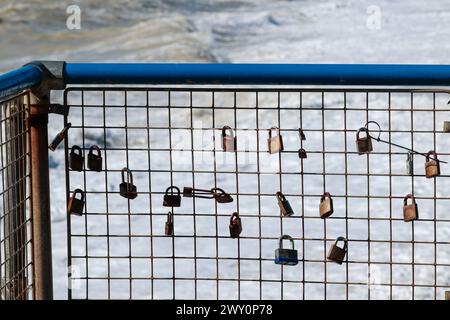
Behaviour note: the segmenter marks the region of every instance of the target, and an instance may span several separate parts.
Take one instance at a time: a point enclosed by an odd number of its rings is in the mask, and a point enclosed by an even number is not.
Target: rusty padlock
[[[129,199],[135,199],[137,196],[137,188],[133,183],[133,179],[132,172],[127,168],[123,168],[121,171],[122,182],[119,186],[120,194],[123,197]],[[125,178],[125,171],[127,175],[126,181]]]
[[[79,189],[75,189],[69,201],[68,206],[68,210],[69,214],[75,214],[80,216],[83,214],[84,204],[84,195],[83,190]],[[77,194],[80,194],[80,199],[76,198]]]
[[[280,209],[282,217],[283,216],[290,216],[294,214],[294,213],[291,206],[289,202],[281,192],[277,192],[276,195],[276,197],[278,201],[278,205]]]
[[[342,264],[344,260],[348,250],[348,242],[346,238],[342,237],[338,237],[335,242],[331,247],[328,253],[327,258],[329,260],[334,262],[338,264]],[[338,241],[343,241],[344,245],[342,248],[338,246]]]
[[[181,199],[181,193],[179,188],[175,186],[171,186],[166,189],[165,194],[163,198],[163,206],[168,207],[180,207]],[[176,194],[174,194],[174,189],[176,192]]]
[[[90,147],[88,155],[88,160],[87,165],[90,170],[99,172],[102,171],[102,162],[101,151],[99,147],[95,145],[94,145]],[[97,154],[94,153],[94,149],[95,150]]]
[[[418,207],[415,198],[412,194],[409,194],[404,197],[404,199],[403,214],[405,223],[406,222],[408,222],[419,219]],[[408,199],[411,199],[411,204],[408,204]]]
[[[305,159],[307,158],[307,154],[305,149],[301,148],[300,150],[299,148],[298,155],[300,159]]]
[[[165,235],[169,236],[173,236],[174,227],[173,220],[173,216],[172,212],[169,211],[167,215],[167,219],[165,225]]]
[[[280,133],[280,129],[277,127],[273,127],[269,129],[268,148],[269,153],[272,154],[279,152],[284,150],[284,146],[282,137]],[[274,136],[272,136],[272,131],[276,131],[278,133]]]
[[[242,231],[242,224],[241,219],[239,216],[238,212],[235,212],[231,215],[230,220],[229,228],[230,232],[230,237],[233,238],[238,238]]]
[[[358,154],[361,155],[373,151],[372,141],[367,128],[363,127],[363,128],[358,129],[356,136],[356,142]],[[360,132],[365,132],[367,136],[363,137],[360,137]]]
[[[71,169],[75,171],[82,171],[84,166],[84,158],[82,150],[79,146],[75,145],[71,147],[71,150],[69,156],[69,164]]]
[[[444,121],[443,126],[443,131],[446,132],[450,132],[450,121]]]
[[[431,150],[426,155],[425,170],[425,174],[427,178],[432,178],[440,175],[440,165],[437,157],[437,153],[435,151]],[[431,159],[430,156],[434,156]]]
[[[222,129],[222,145],[223,151],[228,152],[235,152],[237,149],[237,137],[234,137],[233,130],[228,126],[224,126]],[[226,134],[228,130],[229,134]]]
[[[322,196],[320,200],[320,204],[319,208],[320,216],[323,220],[324,219],[332,215],[334,211],[333,204],[333,200],[331,197],[330,193],[326,192],[322,195]]]

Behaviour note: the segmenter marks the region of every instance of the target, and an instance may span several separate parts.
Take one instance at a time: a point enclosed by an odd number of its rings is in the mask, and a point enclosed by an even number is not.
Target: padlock
[[[413,156],[413,152],[408,152],[407,156],[406,165],[406,171],[408,175],[414,175],[414,165]]]
[[[268,148],[270,154],[273,154],[284,150],[283,140],[278,127],[273,127],[269,129]],[[272,135],[272,131],[275,131],[273,130],[277,131],[277,135],[273,136]]]
[[[282,217],[283,216],[290,216],[294,214],[294,213],[291,206],[289,202],[281,192],[277,192],[276,195],[276,197],[278,201],[278,205],[280,209]]]
[[[415,198],[412,194],[409,194],[404,197],[404,199],[403,214],[405,223],[406,222],[408,222],[419,219],[418,207]],[[408,199],[411,199],[412,203],[408,205]]]
[[[163,206],[168,207],[180,207],[181,200],[181,196],[180,189],[175,186],[171,186],[166,189],[165,194],[163,198]],[[174,189],[176,192],[176,194],[174,194]]]
[[[234,199],[233,198],[230,194],[226,193],[223,189],[217,188],[212,188],[211,191],[213,195],[213,198],[219,203],[228,203],[233,202]]]
[[[102,171],[102,162],[101,151],[99,147],[95,145],[94,145],[90,147],[88,155],[88,160],[87,165],[90,170],[99,172]],[[94,153],[94,149],[98,153],[96,154]]]
[[[283,235],[279,240],[279,248],[275,250],[275,257],[274,261],[276,264],[287,265],[297,265],[298,263],[298,255],[297,250],[295,250],[293,238],[288,235]],[[283,240],[286,240],[285,239],[290,241],[291,245],[291,249],[287,249],[283,248]]]
[[[71,148],[69,159],[70,168],[75,171],[81,171],[83,170],[84,162],[84,158],[82,150],[79,146],[75,145]]]
[[[84,204],[84,195],[83,190],[79,189],[75,189],[72,196],[69,201],[68,206],[68,210],[69,214],[75,214],[80,216],[83,214]],[[77,194],[81,195],[80,196],[80,199],[76,198]]]
[[[169,211],[167,217],[167,219],[165,225],[165,235],[169,236],[173,236],[174,227],[173,220],[173,216],[172,212]]]
[[[331,197],[330,193],[326,192],[322,195],[322,196],[320,200],[320,204],[319,208],[320,216],[323,220],[324,219],[332,215],[334,211],[333,204],[333,200]]]
[[[300,128],[299,127],[299,132],[300,140],[305,141],[306,139],[306,137],[302,129]]]
[[[444,121],[443,126],[443,131],[446,132],[450,132],[450,121]]]
[[[328,253],[327,258],[329,260],[337,263],[338,264],[342,264],[344,260],[348,250],[348,242],[346,238],[342,237],[338,237],[335,242],[331,247]],[[339,240],[344,242],[344,246],[342,248],[338,246],[338,245]]]
[[[307,158],[307,154],[305,149],[302,148],[298,150],[298,155],[300,159],[305,159]]]
[[[428,178],[432,178],[440,175],[440,165],[437,157],[437,153],[435,151],[431,150],[426,155],[425,169],[426,177]],[[434,156],[431,160],[430,156],[432,155]]]
[[[59,145],[64,139],[67,133],[67,132],[71,126],[71,123],[67,123],[67,124],[55,137],[52,142],[48,147],[51,151],[55,151]]]
[[[358,129],[356,136],[356,142],[358,154],[361,155],[365,153],[371,152],[373,149],[372,144],[371,137],[370,137],[367,129],[363,127],[363,128]],[[367,136],[363,137],[360,137],[360,132],[365,132]]]
[[[132,173],[128,168],[124,168],[121,170],[122,182],[119,186],[120,194],[120,195],[128,199],[135,199],[137,196],[137,188],[133,183],[133,178]],[[125,172],[127,173],[127,177],[125,182]]]
[[[450,291],[446,291],[445,294],[445,300],[450,300]]]
[[[222,145],[223,151],[228,152],[235,152],[237,149],[237,137],[234,137],[232,129],[228,126],[224,126],[222,129]],[[231,134],[227,134],[227,130],[229,133]]]
[[[236,212],[235,212],[231,215],[230,220],[229,228],[230,232],[230,237],[233,238],[238,238],[242,231],[242,223],[238,213]]]

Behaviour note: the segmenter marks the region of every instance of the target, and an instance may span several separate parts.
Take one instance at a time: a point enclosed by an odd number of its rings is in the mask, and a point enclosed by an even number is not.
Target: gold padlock
[[[450,121],[444,121],[443,126],[443,131],[446,132],[450,132]]]
[[[323,220],[324,219],[332,215],[334,211],[333,206],[333,201],[331,197],[330,193],[326,192],[322,195],[320,202],[319,210],[320,212],[320,216]]]
[[[435,151],[431,150],[426,155],[425,170],[425,174],[427,178],[432,178],[440,175],[440,165],[437,157],[437,153]],[[434,156],[431,159],[430,156]]]
[[[228,126],[224,126],[222,129],[222,145],[223,151],[228,152],[235,152],[237,149],[237,139],[234,135],[232,129]],[[228,130],[229,134],[226,134]]]
[[[418,208],[415,199],[415,197],[411,194],[409,194],[404,197],[404,199],[403,214],[405,223],[406,222],[408,222],[419,219]],[[408,205],[408,199],[411,199],[412,203]]]
[[[268,148],[269,153],[272,154],[279,152],[284,150],[283,140],[278,127],[273,127],[269,129]],[[278,133],[274,136],[272,136],[272,131],[276,131]]]
[[[446,291],[445,294],[445,300],[450,300],[450,291]]]
[[[361,155],[373,151],[372,141],[367,128],[363,127],[363,128],[358,129],[356,136],[356,142],[358,154]],[[360,137],[360,132],[365,132],[367,136],[363,137]]]

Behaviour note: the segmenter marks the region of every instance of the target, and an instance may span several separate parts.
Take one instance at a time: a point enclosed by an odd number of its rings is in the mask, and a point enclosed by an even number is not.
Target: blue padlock
[[[276,264],[287,265],[297,265],[298,263],[298,254],[294,247],[294,242],[292,238],[288,235],[283,235],[279,240],[279,248],[275,250],[275,260],[274,260]],[[284,239],[289,240],[291,243],[291,249],[287,249],[283,248],[283,241]]]

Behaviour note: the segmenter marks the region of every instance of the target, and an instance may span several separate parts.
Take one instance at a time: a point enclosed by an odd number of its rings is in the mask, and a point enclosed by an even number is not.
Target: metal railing
[[[389,299],[445,299],[450,289],[450,221],[447,216],[449,180],[447,165],[449,158],[448,91],[439,89],[449,85],[450,66],[343,65],[68,64],[57,62],[36,62],[0,77],[0,95],[2,111],[2,178],[1,291],[3,299],[51,299],[53,295],[51,249],[47,113],[63,113],[66,129],[64,139],[67,202],[68,294],[69,299]],[[50,91],[66,89],[62,105],[52,103]],[[281,239],[292,239],[297,258],[288,246],[278,251]],[[11,114],[12,106],[22,112]]]

